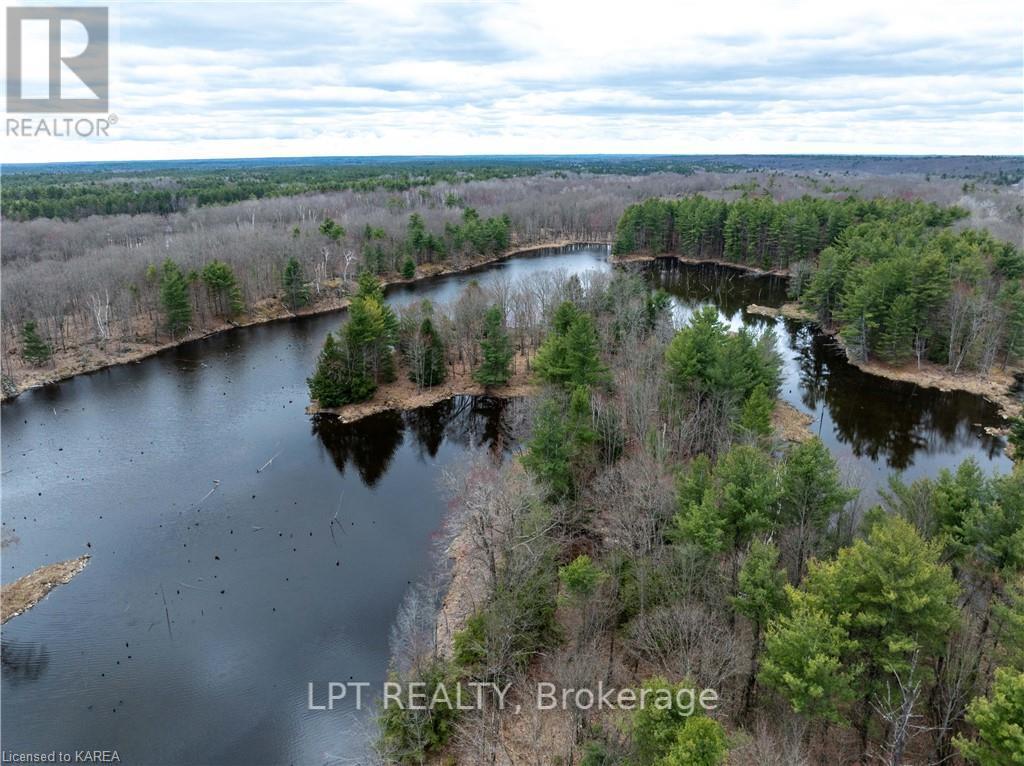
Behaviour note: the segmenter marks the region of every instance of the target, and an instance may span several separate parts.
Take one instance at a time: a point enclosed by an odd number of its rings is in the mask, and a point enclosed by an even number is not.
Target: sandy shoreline
[[[67,351],[56,351],[51,365],[39,368],[20,365],[13,390],[3,390],[0,400],[7,401],[30,389],[59,382],[77,376],[124,364],[134,363],[167,350],[238,328],[345,310],[349,302],[347,298],[330,295],[294,312],[284,305],[279,298],[268,299],[255,304],[246,316],[236,321],[219,323],[176,339],[153,343],[142,341],[107,341],[108,349],[102,349],[93,341],[72,345]],[[603,243],[564,238],[558,238],[537,243],[518,245],[498,255],[471,261],[457,266],[442,264],[426,264],[420,267],[417,276],[411,279],[395,278],[384,280],[385,288],[429,281],[443,276],[471,272],[516,256],[525,255],[552,248]]]

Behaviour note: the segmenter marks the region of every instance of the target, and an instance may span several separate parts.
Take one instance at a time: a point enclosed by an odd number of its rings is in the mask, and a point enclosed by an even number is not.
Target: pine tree
[[[335,407],[346,403],[347,389],[343,382],[343,372],[345,365],[342,350],[331,332],[328,332],[318,359],[314,374],[307,381],[311,398],[323,407]]]
[[[307,379],[310,395],[321,407],[336,407],[365,400],[371,397],[376,389],[376,385],[359,361],[352,358],[344,344],[337,341],[332,333],[328,333],[319,357],[313,376]]]
[[[319,228],[320,233],[333,242],[336,243],[346,235],[346,229],[327,216],[321,224]]]
[[[765,638],[765,649],[761,663],[760,680],[764,685],[774,689],[789,702],[795,712],[833,722],[845,722],[841,709],[855,697],[854,685],[860,668],[848,666],[845,662],[853,647],[846,630],[841,623],[846,617],[835,618],[817,606],[801,591],[788,588],[790,609],[770,623]]]
[[[288,260],[283,273],[283,281],[285,304],[293,310],[309,304],[309,294],[299,261],[293,256]]]
[[[547,490],[552,499],[560,499],[568,497],[572,494],[574,487],[571,464],[572,449],[563,413],[563,407],[556,398],[550,397],[542,401],[533,422],[532,436],[522,457],[522,465],[534,475]]]
[[[955,602],[959,590],[947,565],[940,563],[942,543],[924,541],[909,523],[899,517],[884,516],[873,524],[868,536],[841,550],[835,560],[825,563],[813,562],[801,588],[812,608],[825,613],[834,625],[842,627],[850,641],[840,656],[845,672],[855,675],[861,703],[860,732],[862,750],[866,752],[874,695],[881,693],[896,673],[908,679],[916,656],[923,662],[935,656],[959,620]]]
[[[763,384],[758,384],[743,405],[740,416],[739,425],[743,431],[754,436],[766,436],[772,432],[772,415],[774,411],[775,402],[768,394]]]
[[[379,292],[375,289],[367,291],[361,289],[351,301],[348,311],[348,319],[343,330],[345,345],[353,363],[375,383],[394,381],[395,377],[393,350],[398,334],[398,321],[393,310],[378,298]]]
[[[1008,441],[1013,447],[1013,460],[1016,462],[1024,462],[1024,416],[1018,416],[1010,422]]]
[[[165,325],[168,331],[173,336],[187,328],[192,318],[192,308],[188,293],[188,286],[180,268],[168,258],[163,264],[160,276],[160,297],[165,316]]]
[[[591,595],[596,588],[607,576],[603,571],[594,564],[590,557],[586,555],[580,555],[569,564],[559,568],[559,578],[563,585],[573,598],[580,599],[585,599]]]
[[[540,348],[534,362],[534,367],[540,379],[549,383],[571,387],[582,385],[593,385],[608,381],[608,372],[600,359],[598,334],[592,318],[589,314],[577,311],[572,302],[564,302],[556,313],[551,331]]]
[[[653,766],[663,764],[663,760],[678,742],[680,731],[694,718],[703,717],[698,708],[685,704],[687,692],[694,693],[685,683],[672,684],[662,677],[654,677],[643,682],[642,689],[646,704],[637,708],[633,714],[632,731],[635,756],[635,763],[641,766]]]
[[[414,278],[416,266],[415,262],[411,257],[407,257],[402,266],[402,274],[403,278],[408,279]]]
[[[571,324],[566,335],[566,348],[569,373],[568,383],[573,386],[588,386],[608,381],[608,371],[601,362],[599,352],[600,340],[592,317],[586,313],[581,313]]]
[[[719,321],[717,312],[714,307],[708,306],[696,312],[691,318],[687,326],[678,332],[670,343],[666,351],[666,367],[670,382],[681,390],[695,389],[699,391],[705,391],[711,388],[712,370],[719,357],[727,335],[725,326]]]
[[[657,762],[658,766],[718,766],[724,762],[728,753],[728,742],[724,728],[719,722],[702,715],[693,715],[677,730],[676,739],[662,759]]]
[[[680,539],[695,542],[710,551],[732,551],[746,544],[755,535],[773,528],[777,521],[778,503],[781,492],[777,472],[770,457],[760,449],[747,445],[737,445],[721,457],[714,469],[712,481],[699,504],[693,503],[675,516],[676,533]]]
[[[954,741],[957,747],[967,761],[985,766],[1021,766],[1024,762],[1024,672],[1007,668],[1000,668],[995,671],[995,679],[990,696],[974,699],[968,708],[967,719],[977,730],[976,736],[969,740],[959,735]]]
[[[244,302],[233,271],[229,265],[218,260],[214,260],[205,266],[199,275],[214,299],[216,313],[226,318],[230,318],[236,316],[244,310]]]
[[[21,335],[22,346],[21,356],[30,363],[36,366],[40,366],[52,359],[52,347],[38,335],[36,321],[26,321],[22,328]]]
[[[823,442],[816,437],[790,448],[782,465],[782,493],[780,505],[780,525],[794,529],[797,540],[797,560],[794,580],[802,579],[805,560],[813,551],[816,542],[846,505],[858,495],[857,490],[847,489],[842,484],[837,463]]]
[[[739,572],[737,593],[731,600],[736,611],[749,619],[753,626],[753,638],[750,661],[750,670],[744,696],[744,710],[751,709],[758,670],[758,658],[761,652],[763,628],[782,612],[786,605],[785,585],[786,581],[785,573],[778,567],[779,551],[773,544],[754,540]]]
[[[480,365],[474,373],[474,380],[486,387],[502,385],[507,383],[511,374],[510,365],[513,355],[513,348],[504,325],[504,317],[500,308],[494,305],[485,313],[483,335],[480,343],[482,360]]]

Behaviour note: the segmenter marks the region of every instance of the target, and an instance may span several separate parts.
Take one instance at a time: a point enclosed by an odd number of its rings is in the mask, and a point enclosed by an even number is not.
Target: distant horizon
[[[16,168],[20,171],[29,168],[44,168],[70,166],[138,165],[143,164],[174,165],[191,163],[285,161],[368,160],[389,161],[471,159],[490,159],[635,158],[669,158],[692,159],[715,158],[842,158],[890,159],[953,159],[960,158],[1009,160],[1014,159],[1024,160],[1024,153],[948,153],[932,152],[910,153],[844,152],[745,152],[711,153],[641,152],[588,152],[584,153],[476,153],[454,154],[369,154],[222,156],[169,158],[14,162],[6,161],[0,163],[0,169]]]

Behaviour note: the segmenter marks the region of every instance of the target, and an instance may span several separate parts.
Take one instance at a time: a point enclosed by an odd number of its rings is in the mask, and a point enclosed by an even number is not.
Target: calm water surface
[[[37,751],[117,748],[123,762],[147,764],[319,764],[360,762],[369,723],[346,706],[331,712],[306,711],[307,681],[364,680],[379,686],[386,673],[389,629],[407,587],[427,571],[446,505],[438,475],[484,446],[499,454],[508,443],[504,424],[511,402],[469,397],[404,415],[385,414],[350,425],[309,420],[305,380],[325,334],[339,323],[336,314],[241,329],[183,346],[134,365],[114,368],[27,393],[2,407],[3,582],[11,581],[42,564],[90,553],[93,561],[81,575],[3,629],[2,728],[4,750]],[[895,469],[926,475],[974,454],[991,469],[1009,469],[998,442],[980,428],[997,421],[994,408],[976,397],[925,390],[863,376],[824,339],[793,323],[778,320],[779,345],[785,359],[784,398],[820,419],[821,434],[851,476],[871,488]],[[776,306],[784,300],[784,284],[724,270],[659,264],[649,278],[673,293],[680,318],[699,305],[713,302],[732,325],[767,323],[743,311],[751,301]],[[518,279],[555,268],[573,272],[608,268],[604,247],[578,247],[509,260],[490,269],[389,292],[392,302],[453,299],[470,280]]]

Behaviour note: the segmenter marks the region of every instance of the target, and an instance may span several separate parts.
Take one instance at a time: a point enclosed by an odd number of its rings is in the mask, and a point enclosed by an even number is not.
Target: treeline
[[[1024,353],[1024,254],[1019,248],[978,230],[951,231],[950,225],[966,216],[966,211],[926,203],[884,199],[869,200],[804,198],[777,203],[766,197],[742,198],[730,203],[697,196],[676,200],[651,199],[627,208],[617,227],[616,253],[675,253],[691,257],[723,260],[757,268],[791,271],[793,294],[827,326],[838,328],[852,356],[860,360],[876,358],[894,362],[932,360],[955,372],[965,368],[986,371],[998,364],[1004,368]]]
[[[698,312],[679,331],[671,327],[667,302],[633,277],[620,275],[581,282],[567,279],[545,294],[533,374],[543,384],[518,461],[502,465],[483,460],[450,477],[455,545],[462,566],[482,588],[472,593],[473,613],[452,636],[430,608],[438,596],[429,588],[415,590],[395,629],[393,675],[400,683],[423,682],[426,694],[482,683],[511,684],[510,700],[524,711],[511,726],[491,695],[482,709],[384,710],[378,748],[389,762],[422,763],[440,753],[460,763],[489,763],[512,751],[527,761],[658,766],[808,762],[880,759],[884,762],[1012,763],[1023,751],[1019,722],[1024,715],[1024,466],[1005,476],[985,476],[974,462],[907,485],[895,479],[880,505],[863,513],[832,455],[818,438],[786,446],[771,428],[780,364],[770,335],[732,334],[713,309]],[[572,691],[600,686],[645,689],[667,702],[632,712],[601,710]],[[553,682],[565,709],[532,713],[538,680]],[[691,704],[703,688],[715,690],[719,702],[713,711]]]
[[[374,191],[402,192],[443,183],[455,185],[473,181],[516,178],[546,173],[621,173],[640,175],[656,172],[691,173],[696,167],[729,170],[730,164],[712,160],[699,163],[676,157],[555,157],[543,158],[457,157],[453,158],[352,161],[324,160],[303,165],[233,162],[208,170],[200,163],[193,167],[162,166],[157,171],[129,165],[123,170],[108,169],[6,174],[3,192],[3,218],[10,220],[30,220],[36,218],[77,219],[92,215],[156,213],[161,214],[184,210],[193,206],[221,205],[252,199],[343,191],[369,192]]]
[[[731,203],[699,196],[676,200],[650,199],[627,208],[618,224],[615,248],[617,254],[639,253],[658,254],[676,253],[699,258],[722,259],[765,269],[785,269],[794,263],[816,254],[833,243],[846,228],[857,223],[900,220],[909,226],[939,227],[947,225],[966,216],[968,211],[953,207],[946,208],[930,203],[885,199],[862,200],[852,197],[841,200],[809,197],[779,202],[764,196],[743,197]]]

